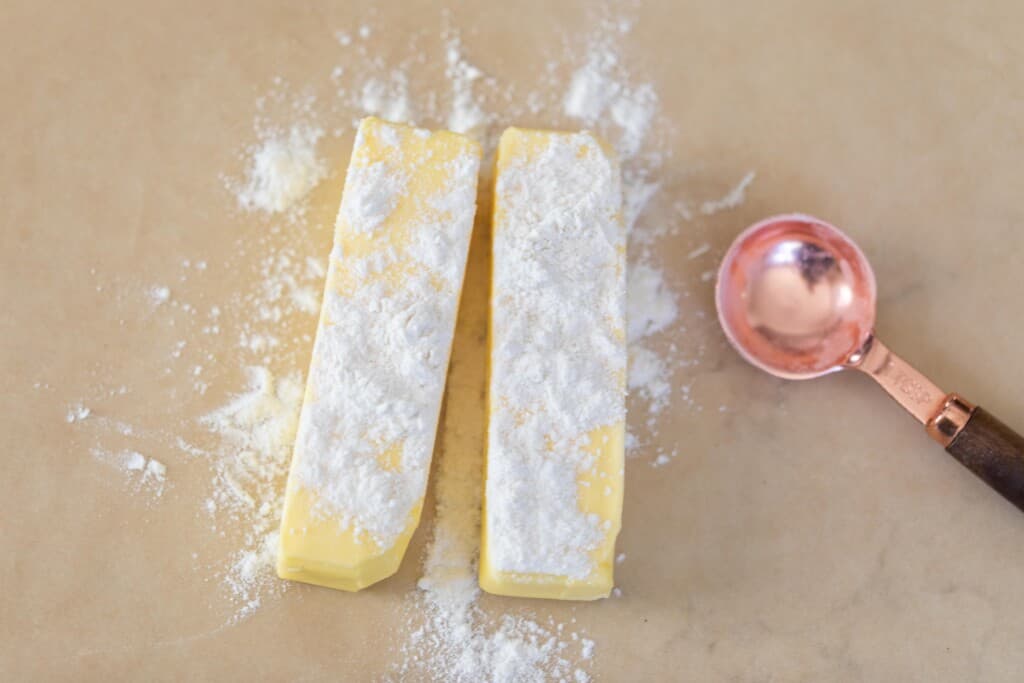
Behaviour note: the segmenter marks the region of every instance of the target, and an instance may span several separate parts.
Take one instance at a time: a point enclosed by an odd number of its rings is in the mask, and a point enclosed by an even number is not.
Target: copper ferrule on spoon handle
[[[955,393],[949,393],[940,411],[931,418],[926,425],[926,430],[931,437],[945,448],[949,446],[965,427],[973,414],[976,406]]]

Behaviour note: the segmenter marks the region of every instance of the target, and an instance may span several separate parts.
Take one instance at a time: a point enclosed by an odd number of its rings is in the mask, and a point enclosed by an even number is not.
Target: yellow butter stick
[[[512,596],[587,600],[606,597],[612,590],[615,540],[620,528],[622,511],[626,362],[625,278],[626,238],[621,213],[621,180],[614,154],[591,133],[564,133],[511,128],[502,135],[497,156],[493,218],[493,268],[491,300],[487,454],[479,585],[488,592]]]
[[[360,123],[347,173],[285,498],[277,570],[280,577],[354,592],[396,573],[419,519],[428,476],[474,216],[480,149],[476,142],[454,133],[429,131],[369,118]]]

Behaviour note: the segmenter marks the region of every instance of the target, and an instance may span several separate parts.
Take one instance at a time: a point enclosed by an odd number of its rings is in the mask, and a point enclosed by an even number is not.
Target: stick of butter
[[[396,573],[420,516],[427,481],[475,211],[476,190],[481,151],[476,142],[454,133],[428,131],[367,117],[359,126],[345,183],[284,503],[277,571],[280,577],[354,592]]]
[[[560,133],[510,128],[502,135],[497,156],[494,207],[486,475],[479,585],[488,592],[512,596],[590,600],[608,596],[613,586],[614,544],[621,525],[626,377],[625,261],[626,238],[621,212],[620,172],[612,152],[590,133]]]

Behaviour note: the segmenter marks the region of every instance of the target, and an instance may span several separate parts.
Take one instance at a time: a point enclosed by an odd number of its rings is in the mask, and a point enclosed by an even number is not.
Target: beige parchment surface
[[[216,587],[191,555],[215,552],[219,541],[195,512],[209,476],[164,454],[173,484],[155,507],[142,504],[100,471],[64,415],[69,402],[90,392],[113,368],[132,393],[107,405],[153,429],[180,419],[187,378],[153,373],[177,337],[172,327],[139,318],[139,307],[116,293],[129,285],[171,279],[183,256],[202,254],[212,261],[234,246],[245,217],[231,213],[218,173],[239,170],[237,143],[251,138],[253,101],[273,74],[289,78],[331,65],[331,28],[357,26],[367,7],[343,3],[110,2],[5,3],[0,71],[0,416],[0,676],[5,680],[373,680],[387,673],[401,623],[400,600],[416,583],[416,561],[407,561],[398,577],[357,595],[297,587],[235,626],[225,626]],[[666,468],[630,463],[618,582],[624,597],[590,605],[530,603],[530,609],[584,626],[598,644],[592,673],[600,681],[1014,681],[1024,672],[1024,518],[943,454],[900,409],[862,377],[842,376],[785,385],[743,365],[709,318],[692,320],[677,343],[707,345],[704,361],[685,375],[704,410],[679,409],[656,438],[681,452]],[[698,287],[702,266],[685,255],[706,240],[718,255],[740,229],[764,215],[798,209],[828,218],[855,236],[878,272],[880,336],[936,381],[1024,428],[1023,213],[1024,96],[1023,7],[1015,2],[644,3],[623,49],[660,91],[662,110],[679,129],[672,152],[687,167],[667,174],[670,197],[699,166],[701,182],[725,190],[749,168],[759,173],[744,205],[701,221],[665,248],[670,280],[693,284],[690,310],[711,311],[711,287]],[[468,54],[510,83],[530,76],[527,55],[579,22],[582,3],[451,3]],[[392,2],[375,8],[375,46],[385,53],[423,22],[437,23],[438,7],[425,2]],[[234,274],[213,271],[206,279],[177,286],[194,297],[228,295]],[[315,196],[313,209],[329,221],[341,189],[338,183]],[[329,142],[331,166],[344,166],[351,137]],[[232,338],[203,341],[217,356],[232,354]],[[187,408],[197,414],[224,399],[223,391]],[[488,598],[491,613],[518,608],[519,603]]]

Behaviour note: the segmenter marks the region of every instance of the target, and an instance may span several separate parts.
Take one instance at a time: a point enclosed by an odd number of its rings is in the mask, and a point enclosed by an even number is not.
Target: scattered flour
[[[376,115],[388,121],[403,122],[411,122],[415,120],[415,115],[408,92],[409,88],[408,79],[404,71],[395,68],[386,79],[376,78],[371,78],[362,85],[360,103],[362,111],[366,114]]]
[[[644,338],[668,328],[677,318],[678,310],[674,295],[665,283],[662,271],[644,263],[633,263],[628,271],[627,308],[628,314],[628,338],[631,343],[638,342]]]
[[[166,286],[154,286],[149,289],[148,295],[151,302],[154,306],[158,306],[169,301],[171,294],[170,289]]]
[[[619,93],[622,86],[611,78],[611,72],[619,62],[616,53],[609,49],[594,47],[588,54],[584,65],[578,69],[572,76],[569,87],[563,98],[563,109],[565,114],[591,124],[595,123],[603,114],[609,105]]]
[[[77,421],[81,421],[87,419],[91,414],[91,410],[80,403],[75,403],[68,407],[65,419],[67,423],[73,423]]]
[[[691,260],[698,258],[706,254],[710,251],[710,245],[706,242],[692,250],[687,254],[687,258]]]
[[[452,86],[452,100],[451,111],[447,119],[447,127],[453,131],[471,135],[476,138],[481,138],[485,135],[486,116],[478,100],[474,95],[474,83],[483,76],[483,72],[465,59],[462,54],[461,42],[457,35],[448,39],[446,47],[446,69],[445,74]]]
[[[701,213],[705,215],[712,215],[721,211],[735,208],[743,203],[745,199],[746,191],[755,179],[756,175],[755,171],[749,171],[740,181],[740,182],[721,198],[704,201],[700,207]]]
[[[671,386],[669,382],[670,375],[666,363],[660,355],[649,349],[638,344],[631,344],[630,349],[630,364],[628,385],[630,390],[638,392],[649,404],[649,409],[652,414],[658,414],[664,410],[671,398]]]
[[[143,492],[158,499],[164,493],[166,482],[167,468],[161,461],[147,457],[138,451],[130,450],[125,450],[113,452],[99,448],[94,448],[90,451],[96,460],[120,471],[126,476],[133,490],[137,492]]]
[[[658,106],[658,97],[652,85],[648,83],[631,86],[629,77],[621,63],[613,42],[613,34],[605,34],[590,49],[584,64],[575,71],[562,101],[564,114],[589,126],[593,126],[603,119],[610,119],[617,129],[614,139],[619,155],[628,158],[634,156],[640,149],[647,135]]]
[[[301,374],[295,370],[277,379],[266,367],[255,366],[247,369],[248,389],[202,419],[202,423],[219,438],[220,444],[212,462],[213,470],[212,493],[203,506],[215,522],[231,521],[242,526],[241,548],[234,554],[224,578],[239,609],[234,618],[242,618],[259,606],[264,594],[284,591],[286,584],[273,578],[272,569],[276,555],[276,535],[280,520],[282,492],[293,445],[304,388]]]
[[[320,308],[321,300],[320,292],[312,287],[306,286],[295,286],[290,293],[291,302],[296,309],[309,314],[314,315],[318,313]]]
[[[234,191],[239,205],[246,210],[254,210],[270,213],[283,213],[296,209],[309,192],[325,177],[327,170],[325,163],[317,156],[316,146],[323,133],[321,129],[302,124],[296,124],[286,131],[268,131],[257,145],[249,150],[249,162],[244,183],[229,183],[229,188]]]

